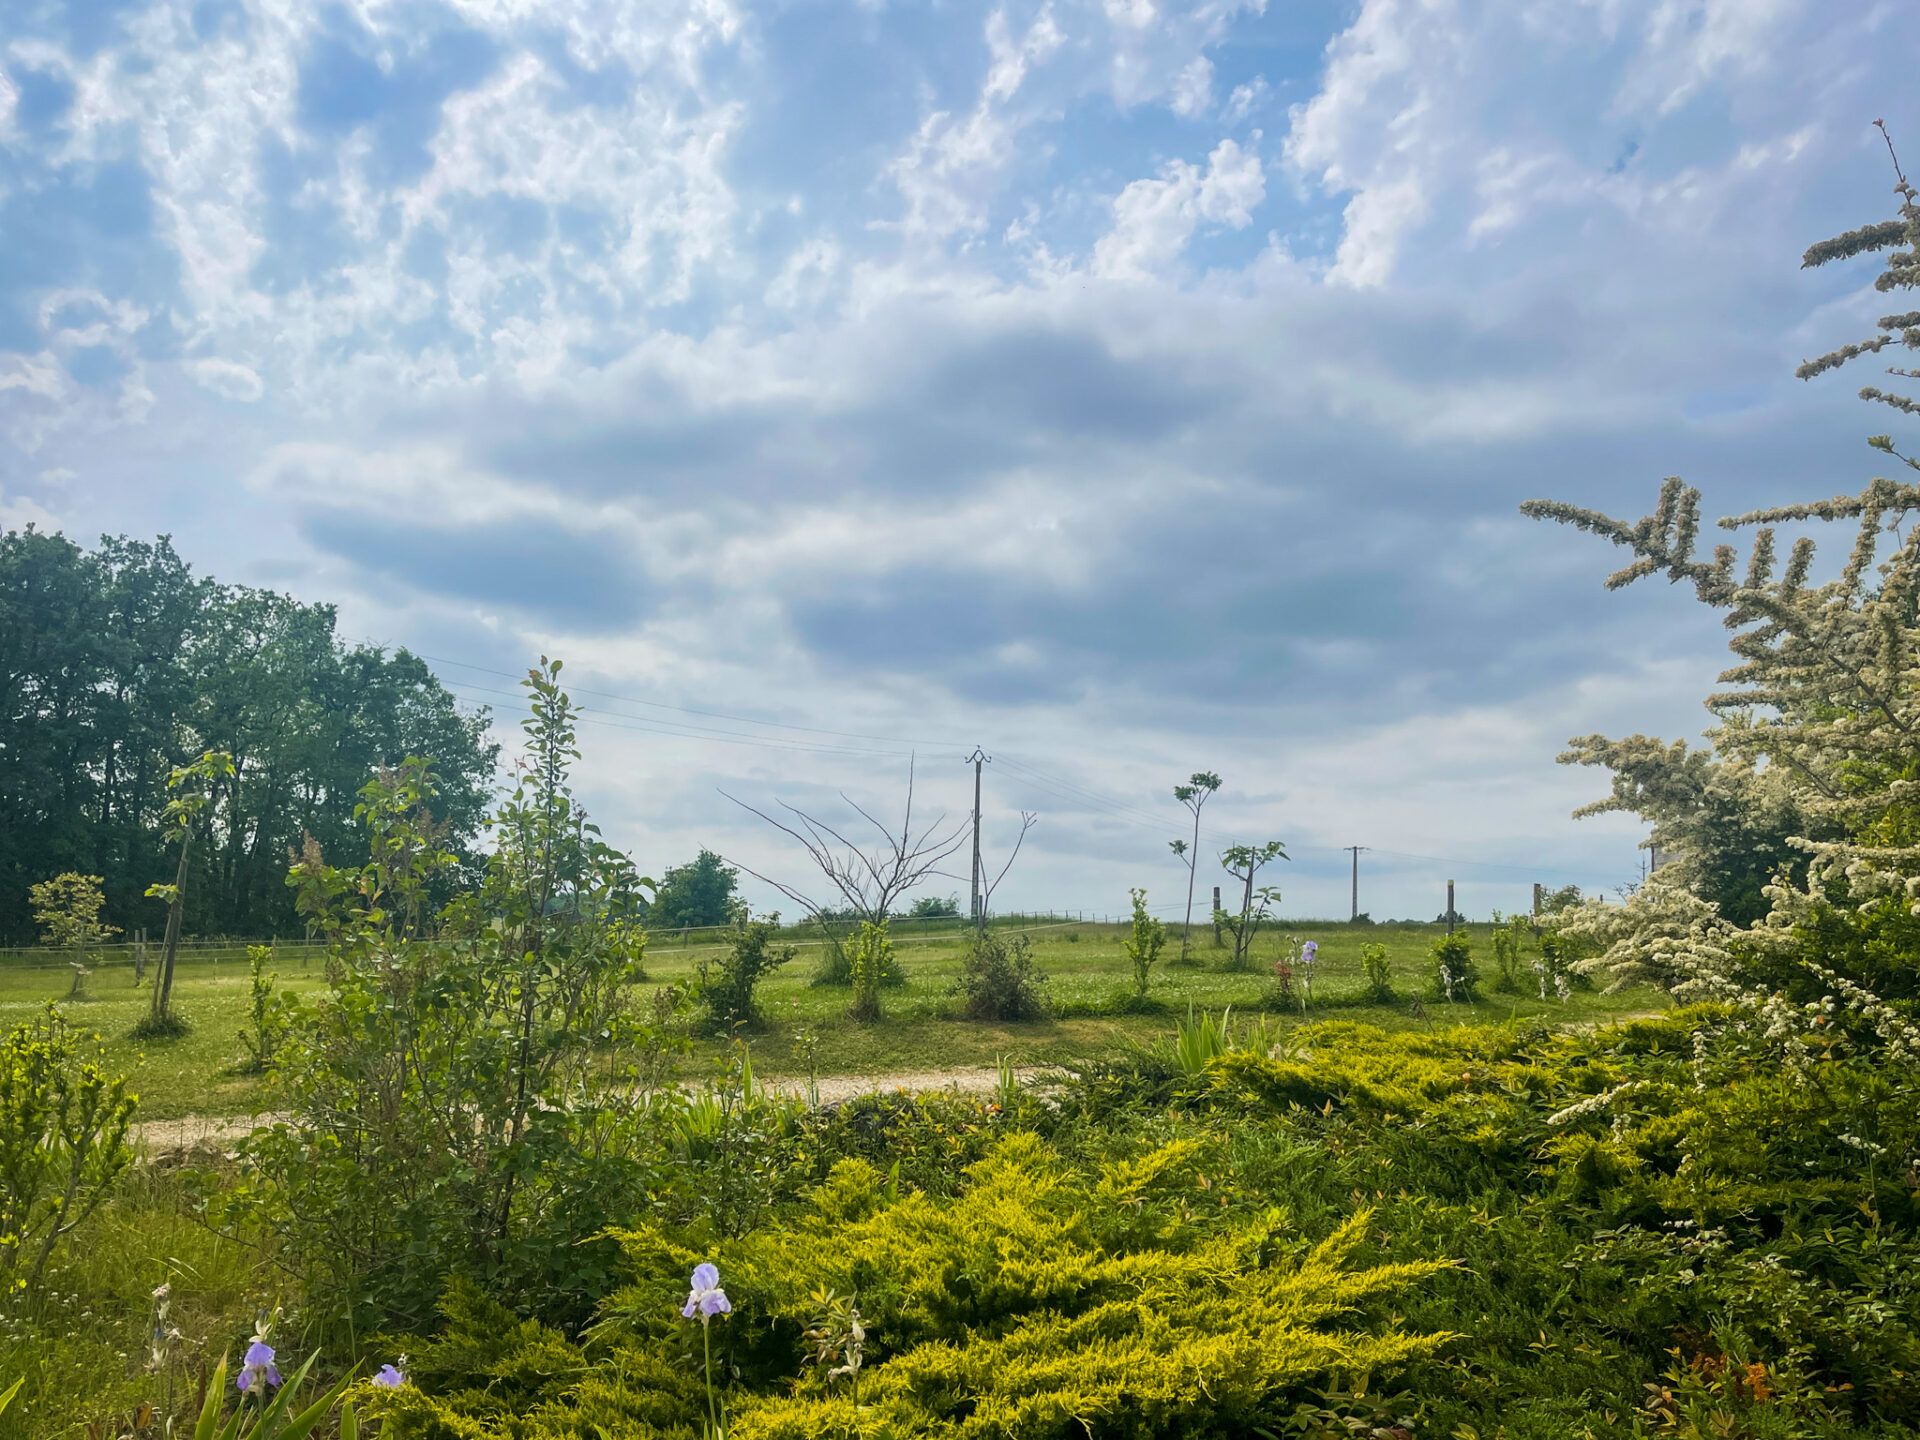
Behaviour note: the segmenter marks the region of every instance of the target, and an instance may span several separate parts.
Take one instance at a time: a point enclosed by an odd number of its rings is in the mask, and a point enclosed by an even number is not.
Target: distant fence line
[[[0,947],[0,971],[63,970],[78,962],[96,970],[134,966],[140,942],[123,941],[83,948],[28,946]],[[183,937],[179,943],[179,960],[219,964],[223,959],[242,962],[251,946],[270,948],[276,961],[291,958],[307,963],[326,952],[328,942],[319,938],[242,937]],[[989,916],[989,928],[1029,931],[1085,925],[1125,925],[1132,916],[1090,911],[1055,910],[1011,912]],[[717,948],[730,925],[649,929],[649,939],[655,948],[696,949]],[[960,935],[974,924],[967,916],[892,916],[890,925],[919,929],[903,938],[906,943],[938,940],[944,934]],[[815,938],[821,926],[812,919],[781,924],[779,934],[809,947],[825,942]],[[1347,926],[1350,922],[1334,918],[1276,917],[1263,929],[1281,929],[1288,925]],[[150,938],[145,942],[146,962],[150,966],[160,959],[164,945]],[[1381,925],[1439,926],[1439,922],[1381,921]],[[828,923],[850,927],[858,923],[855,918],[835,917]],[[1211,924],[1211,917],[1196,917],[1194,924],[1202,929]],[[1482,923],[1462,916],[1464,925]]]
[[[133,966],[141,942],[122,941],[87,947],[20,946],[0,947],[0,970],[63,970],[77,961],[96,969]],[[251,946],[267,946],[276,956],[309,960],[327,949],[325,939],[289,938],[183,937],[179,942],[179,960],[218,963],[223,959],[243,960]],[[1126,917],[1083,911],[1024,911],[990,916],[989,925],[1000,929],[1026,926],[1121,923]],[[652,944],[686,947],[715,945],[730,925],[649,929]],[[966,916],[892,916],[890,925],[960,933],[974,923]],[[800,938],[819,930],[817,921],[782,923],[780,934]],[[150,938],[145,943],[146,962],[150,965],[160,958],[164,948],[161,942]],[[829,924],[851,926],[858,923],[856,918],[835,917]]]

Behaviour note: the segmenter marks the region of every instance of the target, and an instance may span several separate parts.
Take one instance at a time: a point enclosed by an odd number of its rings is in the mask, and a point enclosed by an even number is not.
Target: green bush
[[[1146,906],[1146,890],[1137,888],[1130,891],[1132,909],[1130,933],[1123,945],[1133,971],[1135,997],[1146,998],[1152,969],[1166,941],[1165,926],[1149,913]]]
[[[1412,1333],[1389,1319],[1388,1307],[1444,1267],[1434,1262],[1356,1264],[1372,1218],[1363,1209],[1314,1237],[1301,1234],[1282,1212],[1197,1205],[1219,1153],[1191,1139],[1084,1166],[1070,1161],[1035,1135],[1013,1134],[967,1170],[957,1198],[899,1192],[872,1164],[843,1160],[791,1220],[718,1247],[697,1246],[650,1227],[623,1235],[634,1283],[610,1298],[595,1329],[595,1362],[547,1331],[508,1330],[508,1317],[487,1312],[419,1350],[414,1367],[424,1384],[393,1417],[395,1439],[480,1433],[525,1437],[652,1436],[699,1429],[703,1415],[694,1327],[678,1318],[687,1272],[700,1260],[716,1260],[734,1312],[712,1332],[718,1369],[735,1377],[727,1393],[728,1433],[744,1440],[853,1434],[996,1436],[1019,1440],[1243,1433],[1292,1413],[1307,1384],[1340,1374],[1395,1372],[1439,1351],[1448,1336]],[[806,1336],[826,1295],[856,1296],[865,1334],[858,1414],[846,1382],[811,1362]]]
[[[365,865],[340,871],[311,854],[289,876],[303,910],[329,938],[328,992],[303,1012],[275,1065],[284,1120],[254,1135],[246,1146],[250,1182],[225,1197],[235,1227],[264,1224],[278,1243],[278,1261],[299,1276],[314,1327],[347,1335],[424,1322],[451,1276],[483,1277],[538,1313],[577,1318],[608,1279],[612,1247],[595,1239],[608,1217],[648,1204],[665,1160],[654,1099],[662,1079],[649,1057],[657,1029],[634,1011],[646,936],[636,923],[639,882],[625,858],[600,841],[568,791],[574,712],[549,670],[530,676],[529,762],[492,823],[499,841],[478,888],[436,908],[434,882],[455,862],[429,812],[435,790],[428,763],[414,759],[368,783],[357,813],[369,846]]]
[[[1360,951],[1368,998],[1375,1003],[1388,1003],[1395,997],[1392,982],[1392,969],[1387,946],[1375,942],[1362,943]]]
[[[864,1023],[875,1022],[881,1018],[880,992],[888,974],[897,967],[888,922],[862,921],[849,950],[849,974],[853,993],[848,1012],[851,1018]]]
[[[1524,916],[1504,917],[1496,910],[1491,938],[1496,971],[1492,987],[1497,993],[1520,994],[1527,988],[1523,957],[1525,943],[1531,937],[1528,922]]]
[[[1029,1021],[1046,1017],[1049,1007],[1045,977],[1034,964],[1029,936],[982,930],[973,934],[964,957],[957,988],[962,997],[963,1012],[969,1019],[987,1021]]]
[[[1430,976],[1431,992],[1435,998],[1451,1003],[1470,1001],[1477,997],[1478,973],[1472,958],[1470,941],[1463,930],[1436,938],[1430,946]]]
[[[66,1021],[50,1008],[41,1021],[16,1025],[0,1042],[0,1308],[24,1295],[30,1305],[39,1298],[42,1279],[57,1248],[101,1205],[132,1158],[126,1139],[136,1098],[126,1093],[126,1079],[111,1075],[96,1058],[88,1055]]]
[[[726,950],[717,960],[702,962],[696,991],[706,1010],[705,1025],[709,1033],[722,1034],[762,1028],[764,1021],[754,997],[758,981],[767,973],[789,962],[797,952],[796,946],[775,944],[780,924],[777,912],[759,920],[737,919],[726,938]]]

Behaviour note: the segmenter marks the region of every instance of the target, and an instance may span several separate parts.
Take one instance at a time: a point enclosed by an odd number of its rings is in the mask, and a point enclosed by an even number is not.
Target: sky
[[[1893,213],[1881,119],[1920,156],[1911,74],[1920,6],[1815,0],[1010,0],[1003,4],[690,0],[9,0],[0,10],[0,525],[173,537],[202,571],[337,604],[343,635],[413,649],[514,739],[516,673],[553,654],[587,707],[579,790],[606,834],[655,874],[704,846],[816,893],[801,851],[728,798],[860,824],[849,803],[897,817],[913,766],[916,817],[964,816],[982,746],[986,864],[996,872],[1026,810],[1039,817],[994,906],[1120,913],[1137,885],[1164,916],[1185,900],[1173,783],[1206,768],[1225,780],[1203,816],[1201,894],[1226,843],[1285,840],[1274,874],[1288,915],[1346,915],[1351,845],[1362,845],[1360,906],[1377,917],[1437,915],[1452,877],[1466,914],[1525,907],[1531,881],[1604,890],[1637,877],[1644,829],[1629,818],[1570,819],[1605,777],[1554,763],[1579,733],[1698,735],[1725,634],[1689,597],[1660,584],[1603,592],[1618,557],[1594,540],[1521,518],[1521,500],[1551,495],[1637,518],[1670,473],[1703,487],[1712,514],[1859,487],[1874,471],[1851,381],[1796,382],[1793,365],[1871,328],[1873,263],[1800,271],[1807,243]],[[966,893],[966,858],[932,892]]]

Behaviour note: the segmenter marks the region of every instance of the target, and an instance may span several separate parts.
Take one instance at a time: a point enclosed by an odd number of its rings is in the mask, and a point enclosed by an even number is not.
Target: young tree
[[[1189,881],[1180,955],[1181,964],[1186,962],[1189,948],[1194,885],[1196,877],[1201,815],[1204,804],[1222,787],[1222,779],[1214,772],[1194,772],[1187,782],[1173,786],[1173,797],[1191,812],[1193,820],[1192,843],[1183,840],[1170,843],[1173,853],[1184,860],[1189,871]]]
[[[1227,872],[1243,882],[1243,902],[1237,918],[1222,912],[1215,917],[1233,934],[1234,947],[1228,967],[1239,970],[1250,963],[1253,942],[1258,930],[1270,916],[1271,906],[1279,900],[1277,887],[1265,886],[1255,889],[1255,878],[1259,870],[1275,859],[1289,860],[1282,842],[1275,840],[1258,846],[1240,845],[1230,847],[1221,854],[1221,864]]]
[[[910,763],[905,805],[897,832],[841,792],[841,799],[879,835],[878,843],[859,845],[832,826],[782,801],[779,806],[792,818],[786,822],[723,791],[725,797],[799,843],[820,872],[834,898],[824,902],[740,863],[737,868],[774,888],[803,908],[819,927],[829,950],[826,979],[842,984],[851,976],[852,963],[836,924],[848,918],[858,925],[879,927],[880,934],[904,897],[931,876],[958,879],[939,868],[968,838],[965,824],[945,828],[943,814],[916,830],[914,820],[914,766]],[[869,953],[880,956],[880,979],[890,979],[894,964],[891,946],[870,947]]]
[[[104,944],[119,932],[116,928],[102,923],[99,917],[104,904],[101,876],[67,872],[31,886],[29,896],[35,922],[41,930],[43,943],[56,948],[85,951]]]
[[[166,811],[167,832],[178,850],[174,883],[149,885],[146,895],[166,901],[168,907],[161,964],[154,980],[149,1014],[138,1028],[143,1035],[160,1036],[178,1033],[183,1026],[170,1009],[170,997],[180,939],[190,859],[195,838],[205,829],[216,787],[234,773],[233,757],[225,752],[209,750],[189,765],[174,768],[167,781],[171,796]]]
[[[1130,892],[1132,907],[1130,934],[1123,944],[1133,970],[1136,999],[1144,999],[1147,994],[1152,969],[1165,943],[1165,928],[1159,920],[1151,915],[1146,906],[1146,890],[1134,887]]]

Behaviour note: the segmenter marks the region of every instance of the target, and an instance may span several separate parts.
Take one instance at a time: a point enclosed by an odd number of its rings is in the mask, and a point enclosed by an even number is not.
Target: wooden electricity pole
[[[975,790],[973,812],[971,887],[971,917],[977,929],[984,925],[980,893],[981,875],[980,845],[981,841],[981,802],[982,766],[991,759],[977,746],[965,762],[973,765],[975,772]]]

